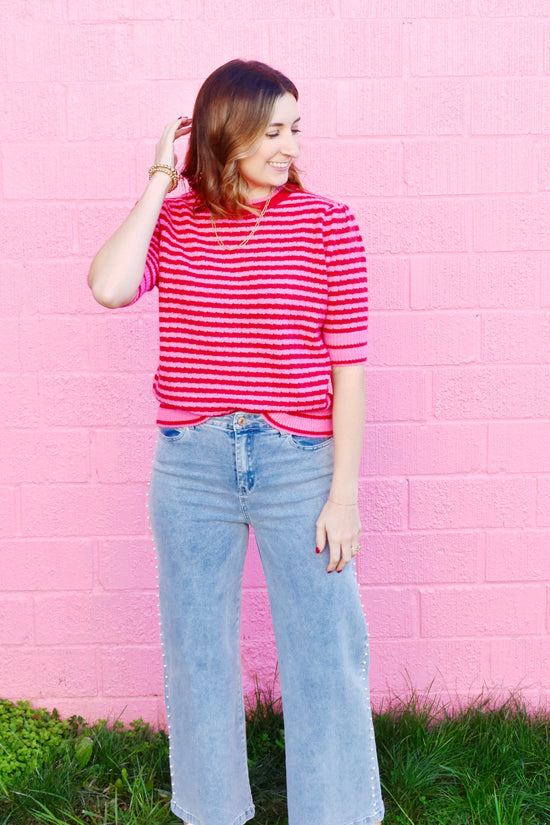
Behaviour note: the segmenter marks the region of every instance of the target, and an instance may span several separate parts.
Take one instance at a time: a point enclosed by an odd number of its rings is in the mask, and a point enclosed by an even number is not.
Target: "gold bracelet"
[[[158,171],[168,174],[171,178],[172,182],[170,188],[168,189],[168,193],[173,191],[178,185],[180,177],[178,171],[173,167],[168,165],[162,164],[156,164],[151,166],[149,170],[149,181],[154,174]]]

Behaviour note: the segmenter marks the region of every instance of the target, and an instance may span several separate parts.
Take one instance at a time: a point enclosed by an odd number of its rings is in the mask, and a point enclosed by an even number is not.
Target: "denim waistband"
[[[245,431],[252,432],[281,432],[266,421],[262,414],[243,411],[238,411],[226,415],[209,417],[206,421],[196,426],[203,427],[214,427],[231,432],[237,431],[241,432]]]

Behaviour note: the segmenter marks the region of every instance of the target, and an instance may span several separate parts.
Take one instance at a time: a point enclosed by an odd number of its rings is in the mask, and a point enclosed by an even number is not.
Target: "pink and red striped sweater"
[[[153,388],[160,405],[157,423],[162,426],[188,425],[238,410],[260,412],[274,427],[299,434],[330,435],[332,431],[331,365],[359,364],[366,360],[367,290],[365,254],[357,223],[346,205],[288,186],[275,193],[256,233],[240,248],[231,252],[218,246],[208,211],[194,212],[194,194],[165,200],[149,249],[144,275],[134,302],[156,285],[159,290],[160,355]],[[219,238],[230,247],[243,241],[254,225],[257,217],[251,215],[240,219],[216,219]]]

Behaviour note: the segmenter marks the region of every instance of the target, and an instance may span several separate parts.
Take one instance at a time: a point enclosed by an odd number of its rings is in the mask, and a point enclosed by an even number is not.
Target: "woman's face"
[[[248,157],[239,160],[239,173],[248,185],[248,201],[254,201],[264,199],[270,195],[273,187],[280,187],[286,183],[291,162],[299,156],[299,133],[298,124],[300,119],[296,100],[292,94],[284,93],[275,103],[270,121],[265,133]]]

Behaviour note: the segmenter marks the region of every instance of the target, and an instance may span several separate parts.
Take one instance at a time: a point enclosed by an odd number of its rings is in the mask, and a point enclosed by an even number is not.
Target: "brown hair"
[[[250,154],[268,124],[277,99],[288,92],[298,100],[298,92],[294,84],[280,72],[258,61],[232,60],[215,70],[205,81],[200,89],[195,103],[189,145],[182,174],[197,197],[197,206],[208,209],[215,216],[239,215],[243,210],[255,211],[246,205],[246,183],[239,174],[238,161]],[[288,182],[302,188],[296,168],[291,163]]]

